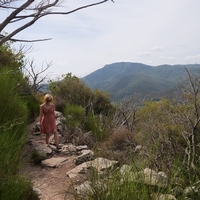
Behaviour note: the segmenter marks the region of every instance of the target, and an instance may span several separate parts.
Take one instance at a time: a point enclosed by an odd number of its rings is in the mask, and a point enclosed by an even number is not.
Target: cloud
[[[200,54],[196,54],[198,55],[194,55],[186,56],[185,58],[186,62],[191,63],[200,63]]]

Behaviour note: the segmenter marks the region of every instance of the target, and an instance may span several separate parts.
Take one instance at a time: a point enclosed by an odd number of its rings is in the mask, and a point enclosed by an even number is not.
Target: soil
[[[66,161],[62,163],[62,164],[55,168],[48,167],[44,167],[41,165],[37,165],[30,161],[30,143],[29,141],[33,140],[44,144],[45,146],[45,136],[42,134],[37,135],[33,135],[31,130],[34,127],[38,120],[34,121],[29,127],[28,141],[26,145],[25,149],[23,152],[24,162],[21,171],[21,173],[27,177],[32,182],[34,190],[35,189],[40,194],[39,198],[42,200],[73,200],[73,194],[69,194],[73,184],[77,183],[80,180],[73,179],[75,180],[71,180],[68,176],[67,178],[66,172],[67,172],[72,169],[76,166],[74,162],[74,156],[68,156]],[[54,157],[63,157],[62,153],[56,152],[58,153],[55,152],[53,156]]]

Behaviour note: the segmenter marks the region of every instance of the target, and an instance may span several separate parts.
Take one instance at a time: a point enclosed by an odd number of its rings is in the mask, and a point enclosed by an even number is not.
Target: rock
[[[68,158],[62,157],[55,157],[57,158],[53,158],[47,159],[42,161],[41,163],[43,166],[50,167],[54,168],[59,166],[60,165],[65,161],[69,159]]]
[[[156,173],[154,170],[147,168],[145,169],[143,170],[145,171],[140,171],[138,174],[138,176],[139,180],[145,183],[146,184],[159,186],[157,187],[165,187],[163,188],[167,187],[168,183],[168,179],[165,173],[163,172]]]
[[[175,196],[181,196],[179,195],[183,194],[184,191],[182,187],[177,185],[178,186],[176,186],[172,188],[170,193],[174,195]]]
[[[52,155],[52,149],[43,144],[38,143],[34,143],[32,144],[31,153],[31,158],[34,162],[34,163],[38,164],[43,160],[47,158],[51,155]]]
[[[78,176],[78,174],[85,174],[87,171],[88,170],[92,168],[93,169],[99,172],[99,173],[108,169],[111,169],[119,163],[117,161],[113,161],[103,158],[99,157],[101,158],[96,158],[96,159],[91,161],[85,162],[77,166],[73,169],[67,172],[66,174],[67,174],[69,178],[74,178]]]
[[[176,200],[176,197],[170,194],[156,194],[151,196],[156,200]]]
[[[87,196],[88,193],[92,193],[91,181],[90,183],[90,181],[86,181],[80,185],[76,186],[75,189],[78,195],[79,194]]]
[[[141,151],[142,147],[141,145],[137,145],[135,148],[135,153],[137,153]]]
[[[42,134],[38,131],[35,131],[31,133],[34,135],[40,135]]]
[[[118,165],[118,161],[110,160],[100,157],[98,158],[94,159],[96,160],[91,161],[91,167],[92,167],[98,171],[98,172],[103,171],[108,169],[112,169],[116,166]]]
[[[74,178],[78,176],[78,174],[84,174],[87,170],[87,169],[90,165],[92,163],[88,163],[86,162],[84,163],[83,163],[77,166],[71,170],[66,173],[69,178]]]
[[[87,145],[78,145],[80,146],[76,146],[76,150],[79,151],[85,150],[88,149]]]
[[[42,194],[42,191],[39,189],[35,187],[33,187],[33,191],[39,196],[43,195]]]
[[[126,176],[132,172],[132,167],[129,165],[125,164],[123,165],[122,165],[119,171],[121,174],[121,176]]]
[[[193,186],[189,186],[185,188],[184,191],[184,195],[187,197],[200,196],[200,192],[198,188],[199,187]]]
[[[81,152],[82,154],[76,158],[75,163],[76,165],[83,164],[81,163],[86,162],[92,160],[94,157],[94,152],[91,150],[82,150]]]
[[[61,149],[61,152],[67,155],[76,155],[77,153],[77,151],[76,146],[75,146],[72,144],[65,144],[67,145],[63,145]]]

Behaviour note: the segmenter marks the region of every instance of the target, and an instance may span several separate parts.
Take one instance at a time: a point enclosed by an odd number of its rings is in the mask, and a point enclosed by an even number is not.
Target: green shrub
[[[8,176],[0,186],[0,199],[5,200],[39,200],[39,199],[36,193],[33,191],[31,183],[25,178],[20,176]]]
[[[26,140],[27,112],[27,108],[25,104],[15,92],[13,89],[15,86],[15,82],[5,75],[2,75],[0,81],[0,111],[1,109],[0,116],[0,158],[1,162],[0,163],[0,172],[4,172],[15,173],[19,163],[19,155],[22,148]]]
[[[36,119],[39,115],[39,103],[37,99],[32,95],[25,95],[27,96],[22,96],[22,100],[26,103],[28,110],[28,120],[31,122]]]
[[[108,134],[108,130],[104,129],[100,120],[100,117],[97,115],[92,114],[94,113],[89,113],[89,115],[88,115],[84,124],[84,127],[86,131],[91,131],[96,139],[99,141],[102,141]]]
[[[1,187],[6,178],[12,175],[17,173],[18,170],[21,163],[21,156],[20,156],[22,148],[26,141],[27,133],[27,115],[28,111],[25,103],[21,99],[16,89],[18,85],[17,79],[18,75],[14,76],[10,75],[3,70],[2,69],[0,76],[0,111],[1,109],[0,116],[0,190],[4,192]]]
[[[6,130],[2,131],[1,130],[0,139],[0,161],[1,159],[0,166],[0,176],[2,172],[4,175],[15,174],[19,167],[21,162],[20,157],[20,155],[22,148],[26,141],[26,132],[24,128],[24,125],[26,125],[22,122],[15,122],[17,123],[22,123],[17,125],[18,124],[9,125],[12,127],[8,127]]]
[[[84,121],[85,116],[85,112],[83,108],[81,106],[77,105],[67,105],[64,110],[64,115],[66,118],[66,124],[69,129],[73,131],[77,126],[82,126]]]
[[[30,156],[32,161],[36,164],[40,164],[42,160],[43,160],[47,157],[45,155],[41,154],[39,154],[35,149],[33,152],[32,150],[31,156]]]

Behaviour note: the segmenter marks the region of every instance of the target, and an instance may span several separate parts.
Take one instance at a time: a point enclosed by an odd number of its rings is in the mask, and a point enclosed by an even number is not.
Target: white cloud
[[[200,54],[196,54],[198,55],[186,56],[185,58],[186,62],[191,63],[196,63],[194,64],[199,63],[200,63]]]

